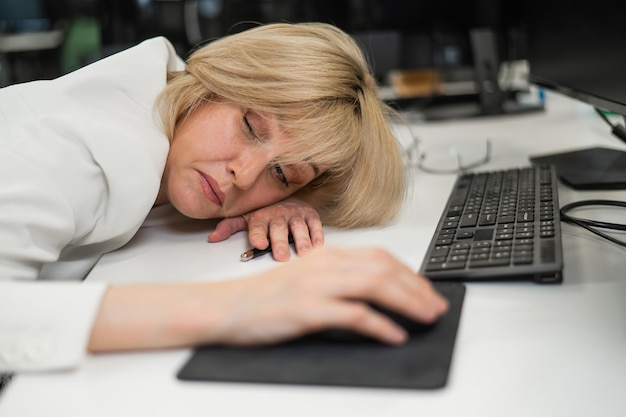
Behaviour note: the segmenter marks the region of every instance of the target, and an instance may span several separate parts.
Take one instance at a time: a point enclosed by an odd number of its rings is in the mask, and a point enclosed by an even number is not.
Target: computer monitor
[[[618,11],[622,6],[600,2],[562,1],[552,0],[529,0],[524,2],[528,38],[527,55],[530,67],[530,81],[541,87],[569,96],[593,106],[602,112],[612,112],[622,116],[626,115],[626,36],[623,24],[624,15]],[[559,175],[564,182],[575,188],[586,189],[626,189],[626,153],[619,150],[602,148],[584,150],[531,158],[535,162],[550,162],[555,164]],[[626,142],[625,131],[619,123],[614,129],[617,136]],[[607,133],[612,128],[607,125]]]
[[[402,108],[413,110],[427,120],[460,118],[477,116],[519,113],[544,110],[542,106],[518,100],[519,93],[526,93],[527,84],[514,75],[524,70],[520,66],[522,49],[519,44],[523,39],[517,32],[518,7],[511,7],[509,0],[451,0],[443,2],[428,0],[353,0],[350,24],[346,29],[356,37],[369,57],[375,73],[384,86],[385,73],[393,75],[386,81],[393,87],[389,102]]]

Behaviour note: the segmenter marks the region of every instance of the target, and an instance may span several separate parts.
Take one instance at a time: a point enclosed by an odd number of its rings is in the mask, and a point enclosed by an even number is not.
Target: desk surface
[[[189,349],[144,353],[88,356],[81,368],[68,373],[18,375],[0,397],[0,415],[7,417],[45,415],[81,416],[144,415],[156,416],[255,415],[290,416],[496,416],[624,416],[626,409],[622,391],[626,385],[626,259],[623,249],[567,224],[563,226],[564,262],[564,283],[553,287],[526,283],[469,283],[448,384],[442,390],[418,391],[181,382],[174,376],[191,354]],[[589,107],[562,97],[549,96],[547,113],[422,124],[416,127],[424,151],[453,145],[461,149],[477,149],[488,136],[493,144],[493,157],[485,169],[527,165],[527,155],[598,145],[620,148],[619,141],[610,137],[609,128]],[[248,247],[243,232],[220,244],[207,244],[206,236],[214,223],[183,220],[174,216],[169,220],[141,230],[128,246],[104,257],[87,279],[113,282],[230,279],[276,265],[268,256],[245,264],[239,261],[239,254]],[[415,170],[413,193],[400,217],[387,227],[349,231],[326,229],[326,245],[382,245],[417,271],[454,180],[454,175],[428,174]],[[559,195],[561,203],[596,197],[626,200],[626,191],[578,192],[561,185]],[[603,214],[623,221],[624,213],[608,209]]]

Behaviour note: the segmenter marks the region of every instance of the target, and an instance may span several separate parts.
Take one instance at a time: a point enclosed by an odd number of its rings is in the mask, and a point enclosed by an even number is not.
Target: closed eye
[[[261,141],[261,139],[250,122],[249,117],[249,112],[245,112],[243,116],[243,124],[245,133],[248,138],[249,139],[255,142],[257,142]]]
[[[273,174],[277,179],[279,181],[286,187],[288,187],[289,183],[283,171],[282,167],[278,164],[273,164],[272,167]]]

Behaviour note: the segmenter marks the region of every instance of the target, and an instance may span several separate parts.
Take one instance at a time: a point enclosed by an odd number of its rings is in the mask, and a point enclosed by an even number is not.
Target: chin
[[[209,219],[222,217],[214,207],[208,207],[206,205],[213,206],[207,203],[203,204],[203,201],[199,201],[194,199],[185,198],[183,199],[172,199],[171,203],[176,209],[178,211],[185,216],[194,219]]]

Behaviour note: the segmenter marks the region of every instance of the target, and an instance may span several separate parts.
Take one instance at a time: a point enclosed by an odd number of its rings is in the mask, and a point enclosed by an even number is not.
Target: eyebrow
[[[285,165],[291,172],[293,176],[290,182],[294,182],[297,183],[305,181],[301,176],[308,176],[305,172],[305,165],[312,169],[314,173],[313,178],[309,181],[313,181],[318,178],[320,174],[320,170],[318,165],[311,161],[304,161],[304,163],[290,164]]]
[[[268,119],[262,114],[258,112],[247,110],[246,113],[251,123],[253,129],[258,138],[262,139],[268,139],[268,135],[272,134],[272,130],[270,127]]]
[[[316,179],[319,176],[320,172],[319,166],[315,163],[313,161],[307,160],[308,161],[304,161],[313,169]]]
[[[269,122],[268,121],[267,116],[260,112],[256,112],[259,116],[264,129],[268,133],[272,131],[269,126]],[[314,178],[317,178],[321,172],[318,165],[314,162],[310,160],[305,160],[306,164],[310,166],[314,173]],[[277,119],[279,130],[282,132],[284,132],[283,128],[279,120]]]

